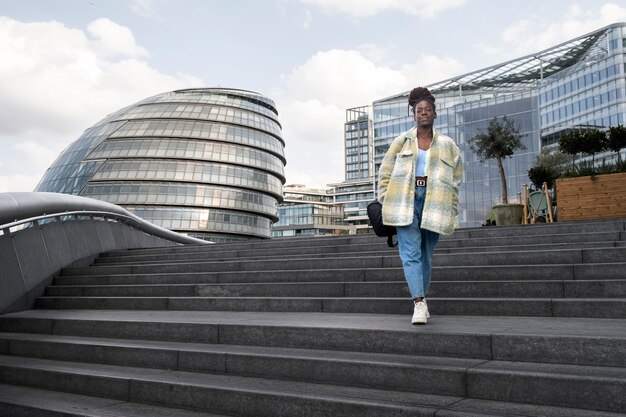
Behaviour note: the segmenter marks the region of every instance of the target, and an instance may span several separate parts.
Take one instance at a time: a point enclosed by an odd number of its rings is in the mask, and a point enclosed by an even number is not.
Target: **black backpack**
[[[382,215],[382,205],[377,199],[368,203],[367,208],[367,212],[370,224],[373,228],[376,235],[380,237],[387,237],[387,243],[389,247],[394,247],[398,244],[393,242],[393,236],[397,234],[396,226],[389,226],[383,224]]]

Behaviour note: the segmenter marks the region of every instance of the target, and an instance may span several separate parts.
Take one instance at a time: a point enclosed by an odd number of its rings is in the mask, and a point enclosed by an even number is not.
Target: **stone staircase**
[[[323,238],[296,238],[234,244],[132,250],[102,254],[90,267],[66,267],[38,301],[37,309],[0,316],[0,416],[410,416],[466,417],[475,416],[544,416],[593,417],[626,415],[626,219],[612,221],[466,229],[440,240],[433,263],[433,280],[428,300],[431,317],[427,326],[410,325],[412,308],[396,249],[387,248],[385,240],[369,235]]]

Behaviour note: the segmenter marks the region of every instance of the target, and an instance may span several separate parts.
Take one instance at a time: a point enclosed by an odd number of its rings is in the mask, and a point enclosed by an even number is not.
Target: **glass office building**
[[[369,179],[373,174],[372,158],[371,133],[372,128],[370,115],[371,111],[371,105],[346,110],[346,121],[344,125],[345,159],[345,181]]]
[[[283,188],[284,194],[284,200],[279,209],[279,220],[273,227],[273,237],[305,236],[338,234],[349,230],[349,227],[345,226],[343,220],[344,214],[343,207],[334,203],[333,197],[329,189],[321,189],[309,188],[302,185],[288,185]]]
[[[426,86],[437,98],[437,117],[434,127],[440,132],[453,138],[462,151],[465,178],[461,187],[459,222],[461,227],[479,226],[488,218],[491,207],[500,201],[500,179],[495,161],[480,162],[469,146],[468,141],[476,134],[486,130],[491,119],[505,115],[513,119],[526,148],[504,161],[510,202],[514,202],[522,192],[524,184],[530,184],[527,174],[542,146],[558,143],[559,135],[572,129],[604,129],[624,123],[626,112],[626,80],[625,76],[626,24],[618,23],[536,53]],[[407,103],[409,91],[373,102],[374,160],[376,176],[383,157],[393,139],[414,125]]]
[[[352,225],[355,230],[369,229],[369,224],[366,207],[368,203],[375,198],[373,177],[374,173],[373,161],[372,130],[372,106],[363,106],[346,110],[346,120],[344,126],[345,168],[345,180],[340,183],[329,184],[332,188],[331,192],[336,203],[343,206],[346,224]]]
[[[328,184],[331,188],[329,192],[332,194],[335,203],[343,207],[344,215],[344,222],[352,227],[357,232],[370,229],[369,220],[367,214],[367,204],[375,199],[375,192],[373,186],[373,177],[368,178],[370,179],[345,181],[340,183]]]
[[[271,225],[278,220],[278,205],[282,200],[285,161],[284,146],[276,106],[271,99],[250,91],[220,88],[201,88],[180,90],[157,95],[115,112],[88,129],[74,142],[66,148],[47,171],[35,191],[64,193],[94,198],[117,204],[151,223],[199,238],[219,242],[271,237]]]

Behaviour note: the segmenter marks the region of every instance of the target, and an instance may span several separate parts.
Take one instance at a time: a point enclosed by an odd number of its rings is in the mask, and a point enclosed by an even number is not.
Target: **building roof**
[[[472,93],[479,92],[483,93],[525,90],[536,87],[538,82],[545,77],[552,76],[577,64],[591,60],[597,55],[604,55],[608,53],[604,44],[597,41],[607,35],[612,28],[626,26],[624,22],[613,24],[539,52],[441,81],[427,86],[433,94],[444,95],[450,94],[459,95],[465,92]],[[408,96],[407,92],[376,101],[377,103]]]

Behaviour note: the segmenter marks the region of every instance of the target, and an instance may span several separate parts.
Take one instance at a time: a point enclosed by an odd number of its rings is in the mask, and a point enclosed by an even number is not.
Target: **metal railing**
[[[88,198],[54,193],[0,193],[0,290],[0,313],[33,308],[37,297],[43,294],[45,287],[61,269],[70,265],[87,265],[101,252],[134,248],[162,247],[189,244],[206,244],[211,242],[180,234],[150,223],[114,204]]]
[[[206,241],[174,232],[148,222],[138,217],[117,205],[99,200],[84,197],[55,193],[0,193],[0,232],[5,233],[23,224],[37,222],[44,219],[71,215],[100,216],[106,218],[116,219],[148,234],[181,244],[202,244],[211,243]]]

